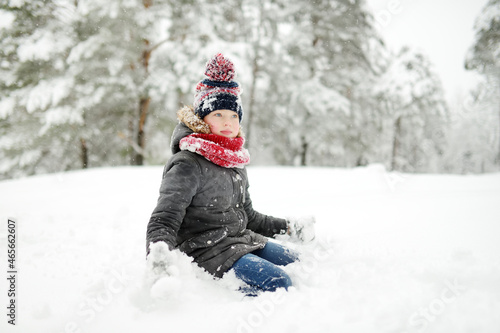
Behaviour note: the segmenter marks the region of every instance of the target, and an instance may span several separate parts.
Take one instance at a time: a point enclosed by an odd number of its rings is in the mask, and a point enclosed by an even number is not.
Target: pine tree
[[[477,18],[475,26],[476,38],[475,42],[471,47],[465,61],[465,68],[469,70],[475,70],[484,76],[486,80],[487,89],[481,89],[485,93],[479,101],[479,105],[490,104],[495,108],[498,115],[497,122],[497,148],[496,165],[500,164],[500,68],[500,0],[490,0],[483,9],[481,15]]]
[[[411,171],[424,170],[437,163],[442,144],[438,128],[443,121],[439,99],[441,89],[427,69],[428,62],[406,54],[390,66],[382,41],[373,29],[374,23],[362,0],[323,0],[311,2],[296,0],[230,0],[222,2],[213,0],[58,0],[37,2],[8,2],[22,4],[16,7],[3,2],[2,8],[14,17],[14,23],[2,32],[0,44],[1,60],[0,142],[1,174],[11,176],[108,165],[164,163],[169,154],[168,139],[177,121],[175,114],[180,105],[192,103],[194,86],[201,79],[205,61],[219,51],[227,55],[237,64],[238,80],[244,89],[245,128],[254,163],[339,166],[348,167],[392,159],[395,168]],[[427,86],[436,90],[435,94],[415,98],[404,104],[408,95],[393,86],[417,93],[412,86]],[[395,79],[402,69],[405,80]],[[409,70],[408,61],[419,70]],[[424,147],[411,143],[420,140]]]
[[[149,128],[158,131],[171,128],[175,125],[175,111],[164,113],[165,104],[178,104],[187,83],[178,79],[189,75],[183,69],[197,50],[185,51],[200,41],[200,24],[191,24],[197,20],[194,10],[199,3],[191,1],[176,2],[143,0],[139,1],[111,0],[106,2],[90,0],[67,1],[24,2],[19,7],[3,5],[3,10],[12,13],[15,20],[9,29],[2,31],[2,69],[6,75],[2,77],[1,126],[0,153],[3,157],[2,172],[5,176],[50,172],[104,165],[143,164],[145,156],[149,156],[147,142],[158,137],[165,143],[168,133],[159,136],[147,132]],[[147,121],[153,115],[154,122]]]
[[[67,13],[53,1],[43,1],[27,2],[3,2],[0,9],[12,17],[12,25],[1,31],[0,60],[3,74],[1,78],[0,129],[0,152],[2,163],[0,173],[5,177],[42,172],[50,172],[69,169],[78,158],[71,146],[73,141],[71,127],[79,122],[79,116],[64,106],[64,102],[69,99],[68,78],[64,57],[71,45],[71,32],[64,28],[68,18]]]
[[[81,142],[86,142],[90,154],[89,159],[95,165],[113,165],[129,163],[133,165],[143,165],[146,152],[146,124],[151,111],[150,81],[149,83],[151,56],[169,37],[157,32],[157,25],[165,24],[164,20],[170,16],[170,8],[160,1],[153,2],[148,0],[136,1],[112,0],[105,4],[100,1],[80,1],[77,8],[78,19],[74,24],[76,42],[67,59],[72,74],[75,78],[74,92],[75,108],[83,115],[84,123],[80,130],[82,137]]]
[[[394,59],[376,86],[380,99],[384,101],[391,115],[390,125],[393,133],[391,161],[391,169],[409,172],[419,172],[427,170],[439,171],[440,163],[439,158],[443,153],[445,141],[443,130],[448,121],[448,113],[441,82],[434,72],[428,59],[421,53],[404,47]]]
[[[466,174],[471,173],[476,173],[493,172],[498,170],[498,164],[494,163],[497,155],[497,131],[493,130],[496,129],[498,113],[492,112],[495,108],[490,97],[492,87],[485,81],[479,84],[476,88],[472,90],[465,100],[463,96],[458,96],[454,106],[449,129],[447,134],[448,140],[445,157],[444,172],[450,172]]]
[[[349,165],[351,160],[358,160],[350,156],[360,156],[362,148],[351,145],[356,135],[351,132],[357,125],[352,120],[360,115],[352,113],[360,109],[356,106],[360,103],[358,91],[359,85],[369,77],[377,74],[370,59],[370,43],[379,39],[374,31],[371,17],[365,8],[364,1],[329,0],[311,2],[297,1],[287,2],[286,10],[290,21],[285,22],[281,38],[287,53],[284,71],[281,76],[282,87],[280,92],[285,99],[278,131],[291,133],[291,137],[280,147],[276,147],[277,153],[288,145],[292,158],[281,162],[305,165]]]

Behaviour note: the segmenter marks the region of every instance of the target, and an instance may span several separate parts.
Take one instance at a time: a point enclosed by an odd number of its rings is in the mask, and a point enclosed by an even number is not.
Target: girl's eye
[[[220,113],[216,113],[215,116],[218,117],[222,117],[222,114]]]

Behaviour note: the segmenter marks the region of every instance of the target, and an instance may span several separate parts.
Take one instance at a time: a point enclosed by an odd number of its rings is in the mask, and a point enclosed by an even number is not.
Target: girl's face
[[[224,110],[219,110],[213,111],[203,118],[204,122],[208,124],[210,128],[212,133],[218,135],[230,138],[234,138],[238,135],[240,126],[239,125],[239,117],[237,113],[231,110],[222,109]]]

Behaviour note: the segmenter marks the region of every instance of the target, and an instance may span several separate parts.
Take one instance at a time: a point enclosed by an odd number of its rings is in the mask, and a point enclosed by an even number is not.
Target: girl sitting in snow
[[[207,63],[205,74],[208,78],[198,83],[193,107],[183,107],[177,114],[179,120],[172,137],[172,156],[165,167],[158,201],[147,227],[148,261],[153,261],[152,266],[165,270],[176,262],[164,262],[174,257],[160,254],[177,249],[191,257],[197,264],[216,277],[221,277],[230,270],[234,270],[236,276],[256,291],[273,291],[279,288],[289,288],[292,284],[291,278],[279,267],[297,261],[297,255],[279,244],[268,241],[268,237],[287,234],[299,239],[315,237],[311,225],[305,226],[282,219],[264,215],[254,211],[248,190],[249,185],[245,167],[250,161],[249,152],[243,147],[244,141],[240,127],[243,114],[240,98],[239,84],[233,80],[235,73],[233,63],[222,55],[218,54]]]

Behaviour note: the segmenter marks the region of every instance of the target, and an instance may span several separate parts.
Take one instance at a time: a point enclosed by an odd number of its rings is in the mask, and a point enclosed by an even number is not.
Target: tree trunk
[[[143,165],[144,163],[145,136],[145,124],[149,108],[150,101],[150,97],[144,97],[140,99],[139,108],[139,120],[137,136],[137,146],[141,149],[135,152],[135,156],[133,160],[133,165]]]
[[[87,141],[83,138],[80,138],[81,158],[82,165],[82,169],[87,169],[88,167],[88,148],[86,142]]]
[[[499,166],[500,164],[500,110],[499,111],[499,121],[498,123],[499,127],[498,131],[499,137],[499,144],[498,148],[497,157],[496,161]],[[500,109],[500,100],[499,98],[497,98],[499,109]],[[498,81],[500,84],[500,77]]]
[[[138,114],[139,118],[137,130],[136,142],[137,146],[134,150],[134,154],[132,160],[132,165],[144,165],[145,137],[145,125],[148,113],[151,98],[147,95],[142,97],[139,102],[139,112]],[[142,69],[144,73],[144,80],[146,80],[149,74],[149,62],[152,52],[154,48],[150,48],[150,44],[149,40],[145,39],[144,42],[145,46],[142,56],[141,61],[142,65]],[[151,6],[151,2],[146,0],[144,2],[145,9]]]
[[[246,112],[248,116],[247,127],[246,134],[245,132],[246,142],[247,148],[250,149],[251,143],[250,138],[251,140],[251,132],[254,116],[255,95],[257,75],[259,70],[258,65],[258,58],[257,54],[258,50],[256,50],[256,54],[253,60],[252,73],[252,81],[250,89],[250,94],[249,99],[250,99],[248,112]]]
[[[147,92],[139,99],[138,122],[137,127],[136,142],[130,142],[133,149],[131,161],[132,165],[144,165],[144,155],[146,142],[145,137],[145,125],[149,109],[151,99]],[[149,39],[144,39],[144,48],[141,57],[142,70],[144,74],[144,81],[149,77],[149,63],[152,52],[155,49],[165,42],[165,41],[159,43],[155,46],[151,48]],[[143,0],[142,2],[145,9],[149,9],[153,4],[153,0]],[[132,129],[134,127],[132,123]]]
[[[393,146],[392,153],[391,170],[394,170],[393,171],[398,169],[398,165],[397,160],[400,149],[400,145],[401,125],[401,117],[398,117],[395,123],[394,134]]]
[[[308,148],[308,144],[305,137],[303,135],[301,138],[302,143],[301,148],[302,148],[301,155],[301,161],[300,165],[302,166],[306,166],[307,164],[307,160],[306,160]]]

